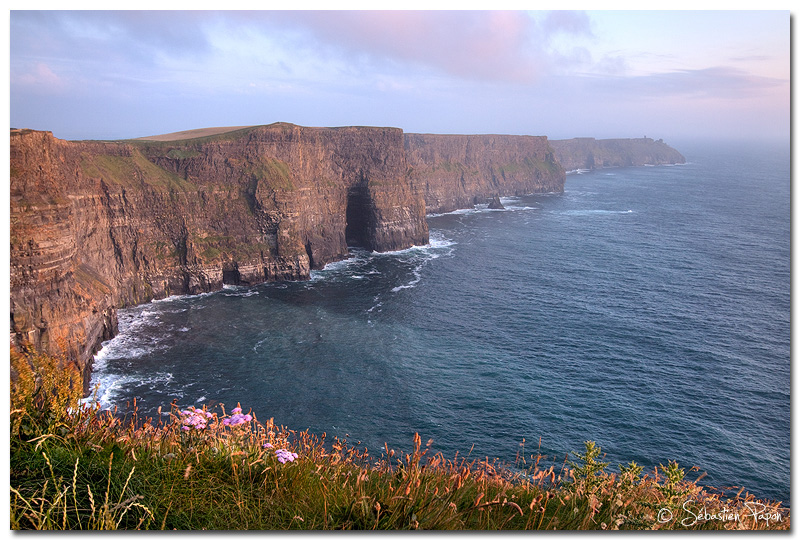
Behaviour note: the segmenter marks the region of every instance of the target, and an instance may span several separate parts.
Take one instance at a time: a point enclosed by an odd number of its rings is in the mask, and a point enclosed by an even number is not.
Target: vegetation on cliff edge
[[[222,404],[217,411],[172,408],[154,420],[137,418],[136,408],[125,418],[80,403],[80,378],[77,370],[66,369],[57,359],[38,355],[24,356],[12,351],[10,487],[10,524],[13,529],[584,529],[789,529],[789,511],[778,503],[759,501],[748,495],[725,498],[684,478],[684,471],[673,461],[647,475],[634,463],[619,467],[619,473],[608,472],[600,448],[590,441],[564,465],[544,467],[539,456],[521,457],[512,469],[493,461],[431,455],[416,434],[410,454],[383,448],[380,458],[371,456],[366,448],[275,426],[271,419],[263,423],[237,406],[228,412]]]

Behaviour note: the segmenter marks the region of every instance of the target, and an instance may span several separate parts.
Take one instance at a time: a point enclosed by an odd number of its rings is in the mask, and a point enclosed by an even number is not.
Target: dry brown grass
[[[195,129],[176,132],[165,134],[142,137],[136,138],[131,140],[154,141],[174,141],[191,139],[212,136],[247,128],[252,126],[232,126],[228,127],[215,127]]]

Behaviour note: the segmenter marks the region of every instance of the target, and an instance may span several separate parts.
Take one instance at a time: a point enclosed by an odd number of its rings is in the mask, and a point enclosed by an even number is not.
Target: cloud
[[[708,100],[729,101],[752,99],[771,99],[775,91],[788,90],[789,85],[787,80],[752,75],[745,71],[729,67],[720,66],[694,70],[680,70],[636,76],[616,75],[610,72],[559,76],[548,78],[545,93],[550,96],[562,96],[565,100],[569,95],[573,100],[581,96],[596,102],[614,103],[631,102],[646,102],[669,99],[693,100],[703,102]]]
[[[591,27],[591,22],[586,12],[564,11],[550,11],[545,15],[542,26],[545,33],[552,35],[563,33],[573,35],[594,36]]]
[[[42,62],[39,62],[32,66],[30,70],[22,73],[14,78],[13,83],[26,88],[30,91],[44,94],[60,92],[65,86],[64,81],[50,69],[48,65]]]
[[[80,72],[88,79],[165,79],[171,78],[164,71],[179,79],[182,68],[187,74],[206,69],[210,83],[215,77],[215,69],[229,74],[233,69],[250,69],[261,75],[274,77],[323,75],[334,70],[355,78],[367,76],[422,77],[439,76],[484,82],[529,84],[552,72],[568,72],[572,66],[591,64],[591,55],[581,47],[557,45],[562,37],[591,37],[590,21],[586,13],[561,11],[531,14],[519,11],[255,11],[198,12],[150,11],[12,11],[12,54],[18,65],[46,55],[49,62],[65,76]]]
[[[566,34],[591,34],[586,14],[566,12],[541,15],[537,18],[525,12],[506,11],[286,11],[282,12],[258,12],[247,18],[250,26],[290,29],[305,36],[305,43],[295,38],[295,43],[328,55],[332,60],[343,59],[350,65],[362,66],[364,70],[410,68],[472,80],[526,83],[533,81],[553,68],[553,57],[548,48],[555,36]],[[242,25],[245,15],[237,14]]]
[[[727,56],[704,56],[701,49],[687,61],[682,51],[650,39],[660,22],[640,42],[610,42],[602,18],[581,12],[437,11],[265,11],[245,12],[11,11],[11,111],[14,124],[71,130],[95,121],[105,130],[112,110],[123,136],[135,126],[145,134],[213,125],[234,125],[282,120],[313,125],[351,124],[396,125],[410,130],[532,133],[579,132],[568,122],[587,123],[602,118],[637,120],[649,109],[667,110],[676,123],[690,111],[727,106],[736,111],[788,107],[788,77],[775,70],[775,78],[759,63],[780,56],[778,48],[739,47],[726,49]]]
[[[149,63],[163,53],[175,56],[196,56],[208,53],[210,48],[203,26],[214,18],[214,13],[206,14],[202,12],[148,11],[13,11],[11,23],[11,46],[19,54],[33,54],[46,50],[60,58],[87,61],[94,59],[113,59]]]
[[[735,68],[721,66],[694,70],[682,70],[630,78],[629,85],[632,92],[649,97],[668,95],[693,96],[703,98],[726,99],[736,99],[748,97],[761,93],[765,90],[786,86],[788,81],[772,78],[756,76]]]

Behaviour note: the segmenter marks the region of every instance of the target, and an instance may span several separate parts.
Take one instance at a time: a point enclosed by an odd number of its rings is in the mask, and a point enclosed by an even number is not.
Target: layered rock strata
[[[674,164],[685,164],[685,158],[676,150],[667,145],[661,140],[655,140],[645,137],[638,139],[608,139],[578,138],[563,140],[551,140],[550,144],[559,163],[568,171],[614,167]]]
[[[99,344],[116,333],[116,308],[176,294],[191,294],[219,289],[225,284],[253,284],[266,281],[308,279],[310,270],[347,256],[348,243],[379,251],[401,249],[429,242],[423,196],[409,180],[401,130],[392,128],[305,128],[282,123],[241,130],[213,137],[180,141],[69,142],[54,138],[50,132],[11,130],[11,220],[11,343],[51,353],[64,353],[89,375],[88,365]]]
[[[427,213],[440,213],[473,206],[478,203],[484,203],[496,196],[518,196],[526,194],[563,191],[565,172],[556,159],[546,137],[540,136],[405,134],[406,157],[412,177],[424,195]]]
[[[268,281],[308,279],[311,270],[347,256],[349,244],[377,251],[397,250],[429,242],[425,213],[447,212],[507,196],[563,191],[566,169],[684,162],[682,156],[659,141],[629,139],[627,143],[582,139],[549,142],[544,136],[404,134],[400,129],[359,127],[310,128],[280,123],[266,126],[206,130],[214,135],[193,138],[162,136],[150,139],[107,142],[62,141],[43,131],[11,130],[10,170],[11,242],[10,272],[12,345],[65,356],[81,369],[88,383],[90,361],[101,342],[117,333],[116,309],[176,294],[192,294],[220,289],[224,284],[247,285]]]

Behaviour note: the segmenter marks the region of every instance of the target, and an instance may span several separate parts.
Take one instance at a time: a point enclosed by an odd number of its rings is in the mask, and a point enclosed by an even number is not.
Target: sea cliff
[[[562,140],[551,140],[550,144],[559,163],[568,171],[615,167],[675,164],[685,163],[685,158],[676,150],[666,144],[661,140],[655,140],[645,137],[636,139],[609,139],[577,138]]]
[[[248,285],[269,281],[309,279],[310,271],[347,257],[349,244],[376,251],[397,250],[428,243],[426,215],[466,208],[505,196],[564,191],[565,169],[684,162],[681,155],[661,142],[649,139],[548,141],[544,136],[406,134],[398,128],[370,127],[314,128],[278,123],[264,126],[221,128],[123,141],[63,141],[44,131],[12,129],[10,155],[10,263],[11,345],[52,354],[62,354],[77,365],[88,383],[91,359],[102,342],[117,333],[116,309],[178,294],[194,294],[221,289],[225,284]]]
[[[564,190],[564,170],[556,163],[546,137],[412,135],[395,128],[356,127],[312,128],[280,123],[192,138],[113,141],[63,141],[48,132],[12,129],[10,159],[11,246],[10,275],[12,345],[53,354],[64,353],[88,378],[91,359],[102,341],[117,333],[116,309],[176,294],[193,294],[216,290],[227,284],[254,284],[267,281],[308,279],[310,270],[346,257],[349,244],[377,251],[397,250],[428,243],[426,213],[466,208],[493,196]]]
[[[479,203],[484,203],[496,196],[518,196],[531,193],[562,192],[564,183],[564,170],[557,161],[545,136],[471,135],[405,134],[405,147],[408,164],[416,183],[424,195],[427,213],[441,213],[469,207]]]

